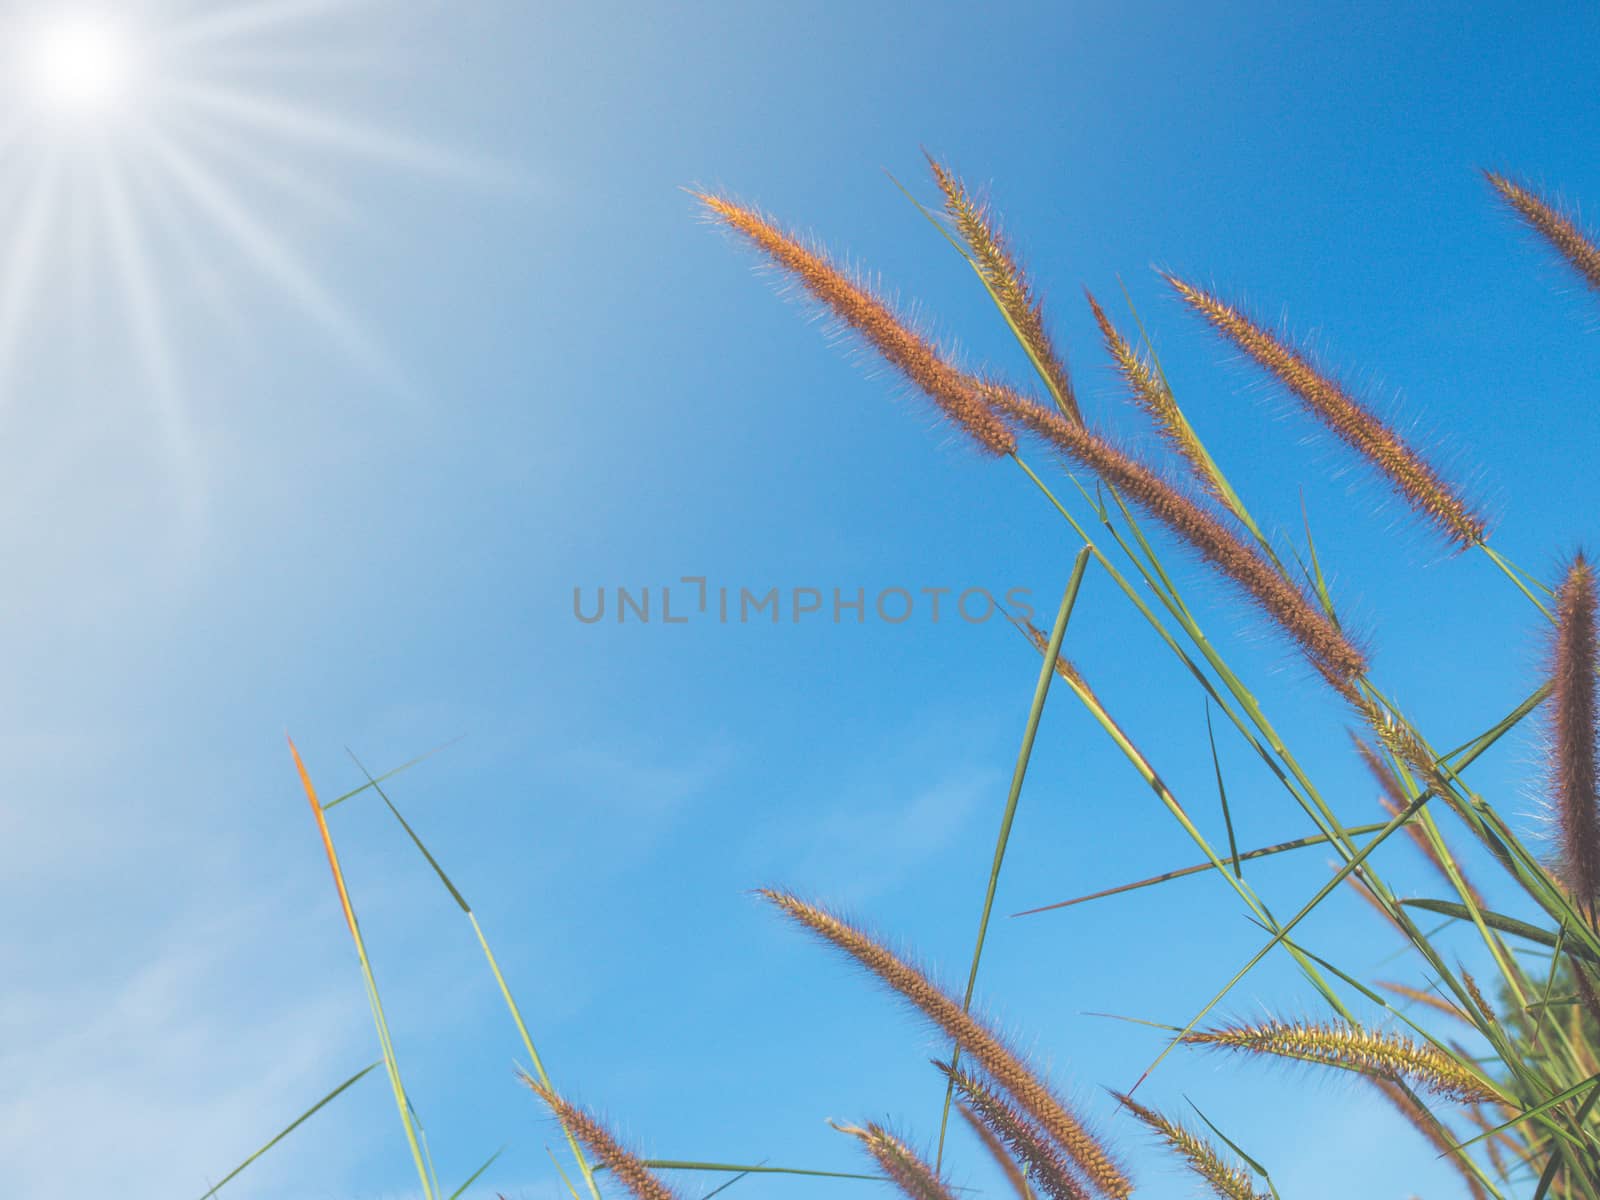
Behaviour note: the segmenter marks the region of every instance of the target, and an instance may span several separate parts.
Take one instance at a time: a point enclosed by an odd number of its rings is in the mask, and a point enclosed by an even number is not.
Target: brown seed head
[[[1431,1044],[1416,1042],[1400,1034],[1376,1032],[1343,1023],[1267,1022],[1191,1032],[1182,1038],[1186,1044],[1214,1046],[1295,1059],[1384,1078],[1399,1077],[1442,1098],[1462,1102],[1492,1102],[1498,1097],[1489,1085],[1462,1063]]]
[[[1038,1126],[985,1080],[970,1072],[937,1061],[933,1064],[948,1079],[964,1102],[963,1111],[970,1110],[980,1127],[1001,1141],[1024,1167],[1036,1186],[1052,1200],[1090,1200],[1090,1193],[1075,1165]]]
[[[523,1074],[522,1079],[547,1105],[570,1133],[589,1148],[595,1155],[638,1200],[678,1200],[677,1195],[637,1157],[627,1151],[592,1113],[569,1102],[534,1078]]]
[[[1073,1159],[1097,1188],[1113,1200],[1126,1200],[1132,1185],[1110,1154],[1058,1096],[992,1031],[918,970],[849,922],[786,892],[764,888],[758,893],[779,908],[783,913],[850,956],[906,1000],[973,1058],[996,1084],[1009,1094]]]
[[[1576,270],[1580,273],[1591,288],[1600,290],[1600,246],[1578,226],[1575,220],[1531,190],[1496,172],[1484,171],[1485,177],[1505,202],[1528,225],[1543,237]]]
[[[967,1105],[958,1103],[956,1107],[969,1127],[1007,1179],[1019,1200],[1036,1200],[1023,1172],[1004,1143],[978,1117]]]
[[[1150,417],[1158,433],[1187,463],[1195,476],[1210,495],[1232,511],[1232,506],[1216,473],[1216,469],[1178,405],[1167,383],[1118,331],[1094,296],[1086,290],[1087,301],[1100,328],[1105,344],[1128,388],[1130,396]]]
[[[1413,509],[1430,520],[1447,538],[1463,547],[1483,542],[1487,524],[1426,460],[1391,427],[1335,381],[1320,373],[1304,356],[1232,306],[1213,295],[1172,275],[1164,276],[1187,304],[1201,314],[1217,331],[1278,378],[1310,414],[1378,468]]]
[[[927,160],[945,199],[946,209],[970,251],[977,267],[1037,364],[1062,409],[1077,423],[1082,420],[1068,371],[1046,330],[1041,302],[1036,298],[1016,258],[1000,232],[991,212],[972,198],[960,180],[930,155]]]
[[[1553,685],[1550,724],[1551,757],[1550,772],[1561,837],[1563,879],[1580,904],[1591,913],[1600,897],[1600,802],[1597,798],[1597,715],[1595,670],[1597,665],[1596,586],[1594,570],[1581,553],[1575,557],[1555,598],[1557,621],[1552,655]]]
[[[1270,1200],[1254,1188],[1252,1178],[1243,1168],[1224,1159],[1214,1146],[1188,1129],[1121,1093],[1112,1092],[1129,1112],[1160,1136],[1167,1145],[1183,1157],[1190,1168],[1203,1179],[1214,1194],[1226,1200]]]
[[[825,254],[810,247],[755,210],[714,195],[695,193],[709,213],[729,228],[741,234],[827,308],[846,327],[861,337],[931,400],[950,419],[967,432],[981,449],[996,456],[1012,453],[1016,439],[977,396],[975,381],[952,365],[928,339],[912,330],[871,290],[835,266]]]
[[[869,1123],[866,1127],[838,1126],[839,1130],[856,1136],[888,1176],[910,1200],[954,1200],[952,1193],[931,1166],[901,1140],[876,1123]]]
[[[1001,386],[989,385],[985,396],[996,412],[1052,444],[1072,460],[1097,472],[1103,479],[1178,536],[1251,599],[1295,641],[1317,669],[1336,687],[1349,687],[1349,680],[1366,672],[1365,658],[1335,623],[1297,587],[1287,580],[1256,548],[1231,532],[1220,520],[1149,467],[1085,428],[1068,422],[1058,414]]]

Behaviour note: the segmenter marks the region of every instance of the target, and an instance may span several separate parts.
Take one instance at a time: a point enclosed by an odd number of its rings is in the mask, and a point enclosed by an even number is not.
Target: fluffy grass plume
[[[1185,1034],[1183,1040],[1186,1044],[1215,1046],[1249,1053],[1273,1055],[1348,1070],[1379,1078],[1399,1077],[1440,1098],[1466,1103],[1495,1101],[1499,1097],[1485,1081],[1441,1049],[1394,1033],[1376,1032],[1341,1023],[1282,1022],[1273,1020],[1254,1024],[1242,1024]]]
[[[1597,659],[1596,609],[1597,603],[1594,569],[1581,553],[1575,557],[1556,595],[1557,621],[1552,659],[1553,689],[1551,704],[1551,779],[1561,839],[1561,865],[1564,881],[1587,911],[1593,912],[1600,890],[1600,812],[1598,808],[1596,755],[1597,717],[1595,682]]]
[[[1019,1200],[1034,1200],[1033,1192],[1026,1177],[1006,1146],[978,1117],[966,1104],[957,1104],[957,1110],[980,1143],[1010,1184]]]
[[[1101,331],[1104,343],[1128,389],[1129,395],[1150,418],[1159,434],[1178,455],[1187,462],[1196,477],[1209,494],[1232,511],[1233,503],[1227,496],[1214,464],[1181,411],[1167,383],[1118,331],[1092,293],[1085,291],[1087,301]]]
[[[852,924],[789,893],[765,888],[758,893],[779,908],[784,914],[853,958],[915,1007],[959,1046],[1050,1135],[1101,1192],[1113,1200],[1123,1200],[1132,1193],[1131,1183],[1110,1153],[1058,1096],[992,1031],[918,970]]]
[[[1453,542],[1465,546],[1482,543],[1486,532],[1486,522],[1400,434],[1331,378],[1318,371],[1305,356],[1223,300],[1172,275],[1164,276],[1181,298],[1206,319],[1223,336],[1278,378],[1301,403],[1307,412],[1374,465],[1388,479],[1402,498]]]
[[[1182,1156],[1192,1171],[1203,1179],[1210,1190],[1224,1200],[1271,1200],[1255,1190],[1251,1176],[1242,1168],[1225,1160],[1212,1145],[1189,1130],[1124,1094],[1113,1092],[1117,1099],[1129,1112],[1151,1129],[1172,1149]]]
[[[839,1126],[842,1131],[856,1136],[885,1173],[910,1200],[954,1200],[954,1196],[935,1170],[900,1139],[877,1123],[868,1123],[865,1127]]]
[[[679,1200],[677,1194],[669,1187],[636,1156],[624,1149],[609,1130],[590,1112],[571,1103],[538,1080],[523,1074],[523,1082],[540,1097],[570,1134],[589,1148],[594,1154],[638,1200]]]
[[[1600,290],[1600,247],[1578,225],[1574,219],[1531,190],[1496,172],[1486,170],[1485,177],[1508,206],[1528,225],[1545,239],[1585,280],[1592,289]]]
[[[980,399],[973,379],[953,366],[930,340],[911,329],[888,305],[863,284],[835,266],[825,254],[810,247],[755,210],[712,194],[694,193],[716,220],[745,237],[867,343],[932,401],[950,419],[967,432],[982,451],[996,455],[1010,454],[1016,447],[1013,434]]]
[[[985,394],[995,411],[1041,438],[1075,462],[1090,469],[1174,533],[1247,595],[1297,644],[1319,671],[1339,688],[1366,671],[1366,658],[1327,615],[1299,588],[1286,579],[1259,550],[1239,537],[1211,512],[1146,465],[1084,427],[1073,424],[1051,410],[1008,389],[991,384]]]
[[[953,1086],[962,1103],[962,1107],[988,1136],[996,1138],[1024,1167],[1033,1184],[1052,1200],[1089,1200],[1090,1194],[1073,1164],[1040,1128],[995,1088],[972,1072],[936,1061],[934,1065]]]
[[[1042,306],[988,208],[974,200],[958,178],[930,155],[928,161],[935,179],[945,198],[945,208],[971,253],[975,266],[991,289],[1006,316],[1038,366],[1059,406],[1077,423],[1082,421],[1069,373],[1045,326]]]

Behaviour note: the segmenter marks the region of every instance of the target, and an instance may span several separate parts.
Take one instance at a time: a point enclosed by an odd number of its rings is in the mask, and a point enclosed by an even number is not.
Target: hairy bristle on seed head
[[[748,240],[805,289],[843,324],[875,349],[877,353],[922,392],[982,450],[993,455],[1007,455],[1015,449],[1015,437],[978,397],[974,380],[954,366],[927,338],[913,331],[880,297],[833,264],[825,254],[806,245],[757,211],[715,195],[695,193],[710,215]]]
[[[1374,1031],[1339,1022],[1316,1023],[1269,1020],[1264,1022],[1229,1026],[1207,1031],[1192,1031],[1181,1038],[1186,1044],[1205,1045],[1288,1058],[1384,1078],[1399,1077],[1442,1098],[1466,1103],[1493,1101],[1498,1097],[1489,1084],[1459,1061],[1432,1044],[1417,1042],[1401,1034]]]
[[[676,1193],[663,1182],[639,1158],[625,1150],[605,1126],[590,1112],[571,1103],[538,1080],[523,1074],[522,1079],[544,1102],[572,1136],[587,1146],[594,1154],[638,1200],[678,1200]]]
[[[1228,340],[1276,377],[1314,418],[1374,465],[1389,481],[1406,503],[1429,521],[1452,542],[1466,547],[1483,542],[1488,524],[1399,433],[1335,381],[1317,370],[1306,357],[1237,309],[1208,292],[1172,275],[1163,275],[1179,296]]]
[[[1166,382],[1116,328],[1094,296],[1085,289],[1086,298],[1102,334],[1105,345],[1126,385],[1130,396],[1150,417],[1158,433],[1187,464],[1201,484],[1211,496],[1231,510],[1232,506],[1216,474],[1215,468],[1183,414]]]
[[[762,888],[759,893],[792,919],[854,959],[913,1006],[960,1047],[1045,1130],[1078,1165],[1088,1179],[1111,1200],[1123,1200],[1131,1194],[1131,1184],[1114,1158],[1061,1098],[1028,1067],[1000,1037],[917,969],[848,921],[790,893]]]
[[[1250,598],[1295,641],[1310,661],[1335,687],[1348,687],[1351,679],[1366,673],[1366,659],[1338,626],[1300,589],[1287,580],[1255,547],[1234,534],[1217,517],[1144,464],[1082,426],[1075,425],[1044,406],[997,385],[990,385],[984,394],[996,412],[1051,444],[1073,461],[1092,470],[1148,514],[1166,526]]]
[[[1553,798],[1560,831],[1562,878],[1584,909],[1592,913],[1600,896],[1600,799],[1597,795],[1597,714],[1595,669],[1597,664],[1597,601],[1595,572],[1581,552],[1574,558],[1555,597],[1556,619],[1552,656],[1552,694],[1550,712],[1550,770]]]
[[[952,1193],[936,1171],[899,1138],[877,1123],[868,1123],[865,1127],[837,1126],[842,1131],[856,1136],[885,1173],[910,1200],[954,1200]]]
[[[1046,329],[1042,306],[988,208],[974,200],[959,178],[929,155],[929,166],[945,198],[945,208],[971,253],[974,263],[1038,366],[1059,405],[1074,422],[1082,420],[1068,371]]]
[[[1491,171],[1484,171],[1486,178],[1506,204],[1530,227],[1543,237],[1585,280],[1592,289],[1600,290],[1600,245],[1578,225],[1572,217],[1530,189],[1501,174]]]
[[[1121,1093],[1113,1092],[1117,1100],[1133,1115],[1153,1131],[1172,1149],[1184,1158],[1188,1166],[1203,1179],[1213,1193],[1225,1200],[1269,1200],[1266,1196],[1256,1191],[1251,1177],[1243,1168],[1228,1161],[1208,1142],[1181,1125]]]
[[[959,1103],[955,1106],[965,1122],[1007,1180],[1019,1200],[1035,1200],[1033,1193],[1026,1176],[1004,1143],[966,1104]]]
[[[1030,1118],[1013,1104],[996,1088],[973,1072],[937,1060],[934,1064],[947,1079],[963,1102],[963,1111],[970,1110],[980,1127],[998,1139],[1023,1165],[1036,1186],[1052,1200],[1090,1200],[1090,1194],[1075,1165]]]

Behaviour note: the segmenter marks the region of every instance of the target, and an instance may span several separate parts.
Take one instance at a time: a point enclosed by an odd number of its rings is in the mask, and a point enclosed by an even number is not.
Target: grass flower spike
[[[1058,405],[1071,420],[1081,423],[1082,419],[1068,371],[1045,328],[1042,305],[1035,296],[1023,272],[989,212],[972,198],[958,178],[930,156],[928,161],[936,181],[944,195],[946,210],[969,249],[975,266],[1041,373]]]
[[[1563,879],[1585,909],[1592,913],[1600,892],[1600,798],[1597,794],[1596,737],[1597,596],[1594,569],[1581,554],[1574,559],[1556,596],[1557,625],[1554,640],[1551,718],[1551,776],[1561,841]]]
[[[1162,438],[1187,462],[1206,491],[1236,515],[1240,515],[1215,465],[1179,407],[1167,383],[1134,349],[1112,323],[1092,293],[1085,291],[1087,301],[1100,328],[1105,345],[1135,402],[1148,414]]]
[[[1015,437],[979,397],[975,380],[953,366],[928,339],[912,330],[872,291],[834,265],[826,255],[809,247],[753,209],[711,194],[695,193],[711,215],[745,237],[787,273],[935,403],[946,416],[966,431],[983,451],[997,455],[1010,454],[1015,448]]]
[[[1112,1200],[1123,1200],[1131,1194],[1131,1183],[1110,1154],[1054,1092],[992,1031],[918,970],[852,924],[787,892],[765,889],[759,893],[792,919],[846,953],[898,993],[955,1042],[1056,1141],[1098,1189]]]
[[[1503,200],[1533,229],[1558,251],[1569,264],[1582,275],[1591,288],[1600,290],[1600,246],[1570,217],[1529,189],[1496,172],[1485,172],[1486,178]]]
[[[1235,308],[1213,295],[1172,275],[1165,276],[1178,295],[1225,337],[1280,380],[1309,413],[1353,449],[1369,460],[1390,482],[1410,507],[1431,521],[1449,540],[1463,546],[1480,544],[1485,538],[1486,523],[1434,468],[1390,426],[1336,382],[1317,370],[1304,356]]]
[[[840,1130],[860,1139],[867,1151],[902,1192],[911,1200],[954,1200],[954,1196],[934,1169],[901,1140],[876,1123],[869,1123],[865,1128],[838,1126]]]
[[[1203,1179],[1214,1194],[1224,1200],[1270,1200],[1255,1190],[1252,1179],[1244,1169],[1225,1160],[1211,1144],[1157,1112],[1120,1093],[1113,1093],[1126,1109],[1161,1137],[1165,1143],[1184,1158],[1192,1170]]]
[[[1043,1132],[1040,1128],[996,1089],[969,1071],[936,1061],[936,1067],[954,1087],[963,1102],[963,1111],[971,1113],[979,1128],[999,1140],[1024,1167],[1033,1184],[1052,1200],[1089,1200],[1089,1193],[1075,1166]]]
[[[589,1148],[600,1162],[604,1164],[637,1200],[680,1200],[674,1190],[669,1187],[640,1159],[623,1148],[613,1135],[592,1113],[571,1103],[536,1079],[525,1074],[520,1077],[544,1102],[570,1134]]]
[[[1011,1156],[1011,1152],[992,1130],[965,1104],[957,1104],[957,1110],[973,1133],[979,1140],[999,1170],[1003,1173],[1019,1200],[1035,1200],[1032,1190],[1023,1172]]]
[[[1244,1024],[1186,1034],[1183,1041],[1192,1045],[1205,1045],[1301,1060],[1382,1078],[1400,1078],[1441,1098],[1466,1103],[1495,1101],[1500,1098],[1484,1080],[1441,1049],[1395,1033],[1380,1033],[1341,1023],[1297,1023],[1270,1021],[1257,1024]]]
[[[990,386],[986,395],[994,410],[1050,443],[1073,461],[1092,470],[1139,507],[1166,526],[1253,600],[1293,639],[1322,674],[1339,688],[1366,671],[1365,656],[1306,594],[1287,580],[1261,552],[1237,536],[1216,516],[1144,464],[1097,435],[1037,403],[998,386]]]

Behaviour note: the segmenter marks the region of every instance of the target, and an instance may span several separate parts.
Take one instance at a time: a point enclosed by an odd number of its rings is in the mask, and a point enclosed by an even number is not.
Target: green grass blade
[[[1086,895],[1025,910],[1011,914],[1015,917],[1039,914],[1164,883],[1215,869],[1214,864],[1208,861]],[[1313,835],[1239,853],[1237,857],[1241,861],[1248,861],[1298,849],[1327,844],[1332,840],[1328,834]],[[1382,822],[1348,828],[1346,832],[1353,836],[1359,836],[1379,831],[1385,827]]]
[[[482,1176],[503,1153],[506,1147],[502,1146],[498,1149],[475,1171],[470,1175],[464,1183],[451,1194],[448,1200],[458,1200],[467,1189]]]
[[[224,1186],[283,1140],[298,1127],[345,1091],[382,1064],[375,1061],[356,1073],[310,1107],[270,1140],[231,1171],[199,1199],[209,1200]]]
[[[463,737],[456,737],[374,778],[368,775],[368,782],[329,801],[323,806],[324,811],[328,811],[372,787],[416,766],[437,754],[461,741]]]
[[[371,786],[423,856],[460,909],[467,917],[519,1034],[532,1065],[541,1083],[548,1088],[553,1086],[514,998],[471,906],[382,787],[380,781],[372,777],[356,756],[347,750],[358,768],[366,775]],[[570,1148],[585,1180],[593,1200],[600,1200],[592,1169],[578,1141],[570,1132],[564,1130]]]
[[[1498,913],[1485,911],[1481,914],[1484,924],[1493,929],[1552,948],[1557,945],[1560,935],[1522,921]],[[1467,906],[1451,901],[1422,898],[1407,898],[1400,901],[1403,905],[1467,921],[1472,921],[1472,913]],[[1600,962],[1600,956],[1583,946],[1566,946],[1566,952],[1593,962]]]
[[[1217,750],[1212,723],[1209,698],[1207,699],[1205,711],[1208,740],[1216,778],[1222,814],[1227,830],[1230,855],[1236,877],[1242,879],[1242,867],[1233,823],[1231,817],[1225,783]]]
[[[1090,560],[1090,548],[1084,547],[1078,552],[1050,635],[1033,696],[1000,825],[963,1001],[963,1009],[970,1009],[1004,858],[1045,702],[1055,675],[1058,655]],[[941,1118],[935,1169],[940,1170],[953,1094],[953,1083],[948,1083]],[[960,1049],[958,1045],[952,1052],[952,1065],[959,1061]]]
[[[425,1200],[436,1200],[426,1162],[416,1131],[375,979],[324,812],[312,782],[296,747],[290,738],[289,747],[299,778],[315,817],[345,917],[359,960],[371,1010],[391,1087],[410,1151],[421,1183]]]

